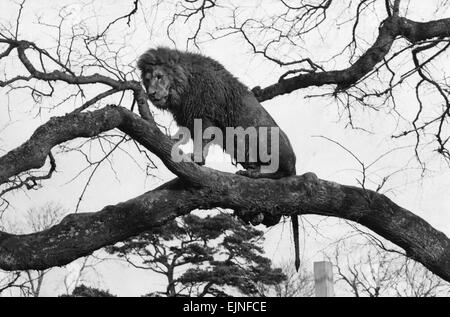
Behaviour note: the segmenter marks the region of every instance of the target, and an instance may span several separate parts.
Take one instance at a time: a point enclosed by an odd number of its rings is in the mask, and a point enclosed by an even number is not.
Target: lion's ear
[[[174,67],[180,64],[180,55],[178,52],[178,51],[168,49],[167,52],[167,62],[169,66]]]
[[[145,55],[149,62],[153,62],[154,63],[156,59],[156,57],[153,52],[147,52]]]
[[[150,65],[155,64],[156,57],[152,51],[147,51],[140,57],[137,63],[137,67],[143,72],[147,72]]]
[[[173,70],[175,77],[179,82],[183,82],[183,83],[187,82],[188,78],[187,76],[187,72],[185,70],[182,66],[178,64],[173,66]]]

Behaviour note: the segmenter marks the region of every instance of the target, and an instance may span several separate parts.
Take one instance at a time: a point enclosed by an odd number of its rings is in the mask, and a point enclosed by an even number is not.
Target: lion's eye
[[[158,80],[162,79],[162,75],[161,74],[157,74],[156,77]]]

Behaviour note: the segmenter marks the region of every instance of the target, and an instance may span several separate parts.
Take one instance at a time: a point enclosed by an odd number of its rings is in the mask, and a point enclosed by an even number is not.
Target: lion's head
[[[151,69],[144,73],[142,80],[147,92],[147,94],[150,100],[155,106],[163,109],[167,107],[167,101],[169,97],[171,87],[173,80],[166,71],[163,66],[156,65]]]
[[[175,51],[163,48],[158,48],[156,49],[151,49],[144,53],[139,59],[137,65],[141,72],[141,77],[149,98],[152,103],[157,107],[162,109],[175,108],[180,102],[180,96],[187,85],[187,78],[185,71],[179,63],[179,58]]]
[[[233,126],[235,113],[241,108],[243,97],[249,93],[247,87],[241,83],[218,62],[211,58],[196,53],[184,52],[163,47],[146,50],[140,57],[136,64],[141,72],[141,77],[149,98],[156,107],[166,110],[172,113],[177,124],[184,126],[191,126],[195,118],[213,120],[219,127]]]

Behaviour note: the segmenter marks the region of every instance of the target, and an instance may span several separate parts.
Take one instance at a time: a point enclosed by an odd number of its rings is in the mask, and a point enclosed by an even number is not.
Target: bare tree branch
[[[25,143],[0,157],[0,184],[4,184],[19,174],[43,166],[53,147],[76,138],[92,138],[103,132],[118,129],[158,156],[178,178],[156,189],[114,206],[108,206],[97,212],[68,215],[58,224],[48,229],[27,235],[15,235],[0,231],[0,268],[7,270],[43,269],[63,265],[103,247],[157,227],[178,216],[186,214],[195,209],[230,208],[246,221],[261,213],[268,217],[313,214],[343,218],[362,224],[405,250],[408,256],[420,262],[433,272],[450,282],[450,241],[445,235],[411,212],[398,206],[383,195],[366,189],[342,185],[319,179],[310,173],[278,180],[262,179],[251,179],[198,166],[191,161],[173,162],[171,152],[175,143],[160,131],[148,107],[147,97],[139,82],[126,79],[126,74],[117,67],[111,67],[97,56],[95,50],[91,50],[92,37],[86,36],[83,40],[93,64],[110,74],[113,78],[97,73],[83,76],[83,64],[80,71],[71,70],[70,52],[63,61],[58,48],[55,57],[32,42],[1,36],[0,43],[8,47],[0,55],[0,60],[16,49],[18,58],[29,73],[1,81],[0,87],[23,81],[36,80],[45,82],[50,88],[49,97],[54,92],[52,81],[59,81],[78,86],[96,84],[106,85],[110,89],[92,98],[67,116],[53,118],[37,129]],[[344,70],[325,71],[308,59],[299,60],[308,64],[311,70],[288,71],[277,83],[266,88],[253,90],[261,102],[308,86],[337,85],[337,90],[345,90],[366,77],[382,61],[387,62],[387,56],[394,42],[400,37],[415,45],[433,39],[440,41],[450,36],[450,18],[422,23],[400,17],[400,0],[395,0],[393,6],[386,0],[389,16],[380,26],[377,41],[352,65]],[[141,116],[122,107],[108,106],[94,112],[84,112],[88,107],[115,92],[132,91]],[[332,1],[325,0],[317,6],[307,7],[300,29],[306,32],[322,22]],[[201,15],[197,26],[201,28],[205,9],[216,7],[215,1],[198,1],[203,7],[194,6],[195,15]],[[37,52],[41,65],[36,67],[28,56],[29,51]],[[44,60],[55,66],[57,70],[46,70]],[[310,17],[316,17],[311,26],[307,23]],[[296,9],[283,2],[289,10]],[[191,10],[184,17],[189,20]],[[416,62],[418,69],[424,65]],[[200,29],[196,29],[194,39]],[[38,90],[30,86],[33,92]]]
[[[253,90],[259,101],[265,101],[280,95],[287,94],[299,89],[312,86],[333,85],[337,85],[337,90],[344,90],[356,83],[370,72],[379,63],[385,58],[394,42],[397,37],[401,37],[413,44],[429,39],[450,37],[450,18],[426,22],[418,22],[394,15],[384,20],[379,29],[379,34],[374,44],[352,65],[346,69],[320,72],[311,72],[305,73],[286,79],[282,79],[277,83],[264,88],[256,87]]]
[[[262,213],[271,217],[299,214],[314,214],[338,217],[358,222],[404,249],[409,257],[415,259],[444,279],[450,280],[450,240],[442,233],[436,230],[421,218],[398,206],[383,195],[367,190],[320,180],[311,173],[279,180],[262,179],[256,180],[199,166],[191,162],[172,162],[170,153],[173,143],[156,126],[121,107],[107,107],[90,113],[76,113],[53,119],[36,130],[32,137],[21,146],[0,158],[0,178],[3,182],[10,176],[27,168],[36,168],[43,164],[46,156],[54,145],[76,137],[89,137],[107,129],[118,128],[159,156],[170,170],[181,177],[158,188],[121,204],[106,207],[99,212],[68,215],[60,224],[47,230],[28,235],[12,235],[4,232],[0,233],[0,267],[7,270],[30,269],[43,269],[57,265],[64,265],[101,247],[112,244],[160,225],[177,216],[185,214],[194,209],[208,209],[219,207],[235,209],[243,219],[249,219],[256,214]]]

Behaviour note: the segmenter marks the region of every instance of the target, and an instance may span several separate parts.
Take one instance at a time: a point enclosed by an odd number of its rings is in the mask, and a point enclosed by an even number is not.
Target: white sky
[[[307,95],[330,91],[330,87],[323,89],[313,88],[278,97],[263,104],[290,139],[297,156],[297,173],[314,172],[321,178],[349,185],[357,185],[356,178],[360,177],[358,163],[343,150],[329,142],[312,136],[322,135],[336,140],[351,150],[365,163],[369,163],[383,153],[400,145],[412,145],[413,139],[392,140],[390,136],[403,125],[386,112],[356,111],[358,124],[372,130],[374,135],[345,127],[345,119],[339,120],[335,100],[327,98],[303,98]],[[450,168],[433,156],[429,155],[432,172],[421,178],[419,171],[407,170],[398,173],[387,183],[387,195],[395,202],[424,218],[436,228],[450,235]],[[103,29],[106,23],[128,11],[132,1],[84,1],[83,6],[73,0],[53,2],[29,1],[25,6],[20,33],[22,39],[34,41],[42,47],[50,48],[56,30],[36,24],[38,15],[48,23],[57,23],[57,13],[65,4],[72,15],[66,26],[83,22],[94,28]],[[147,178],[126,155],[119,154],[114,157],[115,176],[107,163],[99,169],[80,206],[80,211],[96,211],[107,205],[127,200],[149,190],[173,177],[162,165],[155,173],[156,178]],[[44,182],[44,188],[29,192],[14,192],[7,197],[12,206],[5,215],[9,219],[21,219],[24,210],[49,201],[58,201],[73,212],[89,173],[69,182],[86,165],[80,154],[57,155],[58,173],[49,181]],[[37,107],[25,92],[17,92],[7,95],[7,88],[0,90],[0,152],[11,150],[26,140],[37,126],[47,121],[49,117],[66,113],[76,106],[72,103],[50,111],[45,109],[37,116]],[[201,52],[216,59],[249,87],[274,83],[283,72],[279,67],[251,53],[250,47],[236,37],[228,37],[220,40],[201,44]],[[122,22],[111,29],[117,33],[109,39],[115,43],[126,42],[127,46],[123,53],[124,61],[131,63],[147,48],[162,45],[173,46],[164,33],[170,17],[163,7],[157,12],[151,8],[145,8],[147,21],[143,21],[141,13],[133,18],[130,29]],[[166,284],[159,278],[115,262],[106,262],[98,268],[103,277],[100,286],[120,295],[141,295]],[[312,267],[312,262],[323,259],[322,251],[329,245],[350,229],[341,221],[308,216],[301,218],[318,228],[319,235],[308,224],[302,248],[303,260]],[[342,49],[348,39],[348,29],[343,26],[327,28],[322,37],[309,37],[301,53],[318,60],[327,60]],[[274,262],[293,261],[293,251],[290,223],[267,230],[265,247],[267,254]],[[378,180],[391,172],[415,165],[412,149],[395,152],[379,162],[370,172],[373,179]],[[445,16],[445,12],[433,13],[428,2],[410,1],[415,10],[409,10],[408,17],[420,20]],[[405,89],[397,101],[399,109],[409,118],[417,107],[410,91]],[[0,13],[0,22],[5,26],[17,12],[17,4],[5,0]],[[209,166],[223,170],[233,171],[233,167],[219,155],[211,155],[208,161]],[[376,21],[363,21],[365,40],[370,44],[376,34]],[[1,77],[4,69],[10,73],[20,70],[13,58],[0,62]],[[67,94],[62,84],[54,100],[45,99],[42,106],[50,107]],[[190,29],[176,29],[178,48],[184,49],[186,34]],[[263,3],[267,6],[261,8],[262,1],[247,1],[247,6],[269,11],[271,0]],[[169,115],[156,112],[157,121],[166,125],[171,124]],[[59,294],[51,285],[44,287],[44,295]],[[105,88],[91,87],[86,90],[93,96]],[[120,97],[115,95],[107,101],[115,104]],[[207,21],[207,26],[221,20],[220,15],[213,21]],[[334,66],[341,69],[348,66],[344,63]],[[93,150],[93,156],[99,157],[97,150]],[[55,273],[53,280],[61,277]]]

